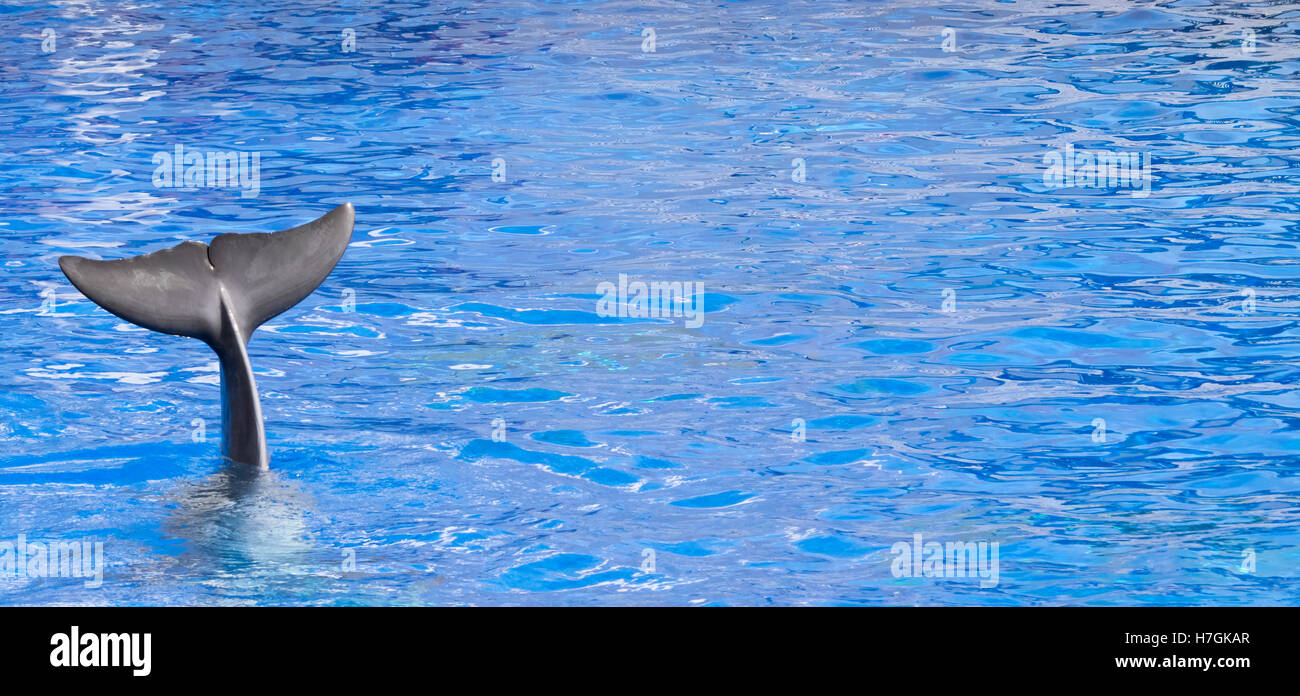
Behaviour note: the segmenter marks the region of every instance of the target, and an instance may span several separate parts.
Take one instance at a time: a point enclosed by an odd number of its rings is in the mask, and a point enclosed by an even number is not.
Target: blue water
[[[67,577],[0,576],[2,604],[1292,604],[1300,558],[1300,405],[1297,310],[1300,9],[1279,3],[1042,1],[559,3],[91,2],[0,9],[0,540],[102,540],[107,564],[101,588]],[[268,232],[306,222],[349,200],[358,210],[352,245],[317,293],[260,329],[250,345],[267,423],[272,472],[249,482],[222,470],[217,361],[202,343],[127,326],[79,295],[57,269],[60,254],[121,258],[231,231]],[[1044,154],[1067,146],[1151,155],[1153,191],[1044,187]],[[919,533],[927,540],[998,542],[1001,580],[992,588],[969,578],[894,577],[892,546]],[[599,316],[596,286],[619,278],[704,283],[705,322]],[[155,187],[153,155],[184,148],[261,152],[260,189]]]

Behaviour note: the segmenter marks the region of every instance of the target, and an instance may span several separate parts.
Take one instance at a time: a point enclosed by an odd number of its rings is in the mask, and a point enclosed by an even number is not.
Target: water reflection
[[[183,483],[173,498],[173,510],[164,523],[164,535],[181,541],[185,550],[179,559],[186,565],[205,568],[213,573],[306,572],[314,544],[306,520],[315,507],[315,500],[298,486],[285,480],[275,471],[257,471],[243,465],[229,464],[220,471],[199,481]]]

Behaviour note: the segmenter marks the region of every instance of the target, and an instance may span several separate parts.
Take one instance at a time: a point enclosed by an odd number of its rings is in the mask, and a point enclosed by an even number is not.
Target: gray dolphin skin
[[[276,233],[229,233],[216,236],[209,245],[189,240],[171,248],[131,258],[104,261],[65,255],[58,260],[63,273],[82,294],[118,318],[154,331],[199,339],[213,349],[219,358],[222,390],[223,456],[230,461],[263,470],[269,465],[261,408],[247,349],[252,333],[266,321],[286,311],[311,294],[331,272],[349,244],[354,224],[354,207],[347,202],[312,222]]]

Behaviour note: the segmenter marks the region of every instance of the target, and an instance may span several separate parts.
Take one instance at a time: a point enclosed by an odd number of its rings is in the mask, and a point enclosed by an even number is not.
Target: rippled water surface
[[[0,577],[0,602],[12,604],[1292,604],[1300,527],[1296,301],[1300,7],[1281,3],[1076,1],[451,3],[105,2],[87,0],[0,8],[0,264],[0,540],[103,540],[108,565],[100,589],[75,578]],[[267,424],[272,472],[251,480],[222,469],[217,359],[202,343],[128,326],[76,293],[56,266],[61,254],[121,258],[231,231],[268,232],[308,221],[349,200],[358,210],[352,245],[317,293],[260,329],[250,345]],[[920,532],[925,540],[998,542],[1000,581],[894,577],[891,546]],[[1150,155],[1155,178],[1148,197],[1115,188],[1046,187],[1044,155],[1067,147]],[[260,153],[260,190],[156,187],[154,156],[177,147]],[[600,316],[598,284],[629,279],[704,283],[705,322]]]

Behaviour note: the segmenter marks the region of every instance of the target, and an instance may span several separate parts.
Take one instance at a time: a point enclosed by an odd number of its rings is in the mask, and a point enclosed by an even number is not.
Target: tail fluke
[[[246,341],[257,327],[298,303],[318,287],[337,264],[350,240],[355,215],[351,204],[345,204],[305,225],[273,233],[223,234],[213,239],[210,246],[197,242],[186,242],[165,250],[126,259],[103,261],[67,255],[58,259],[62,271],[81,293],[109,312],[129,322],[159,332],[197,338],[211,344],[220,340],[223,321],[221,304],[226,303]]]
[[[126,259],[106,261],[67,256],[58,259],[62,271],[79,291],[104,309],[128,322],[159,332],[196,338],[210,345],[219,357],[222,374],[223,416],[223,453],[230,459],[263,468],[268,464],[259,401],[245,345],[255,329],[293,306],[312,293],[335,267],[350,241],[355,215],[350,202],[305,225],[269,234],[221,234],[209,245],[189,241],[165,250]]]
[[[322,217],[301,226],[269,234],[222,234],[213,239],[208,249],[208,258],[230,299],[232,311],[244,332],[245,340],[262,324],[292,307],[312,293],[326,278],[343,255],[351,238],[355,213],[351,204],[344,204]]]
[[[65,275],[82,294],[111,313],[129,322],[158,332],[191,337],[210,342],[219,334],[221,323],[218,286],[209,259],[207,246],[198,242],[185,242],[177,246],[149,254],[118,260],[102,261],[72,256],[61,256],[59,264]]]

